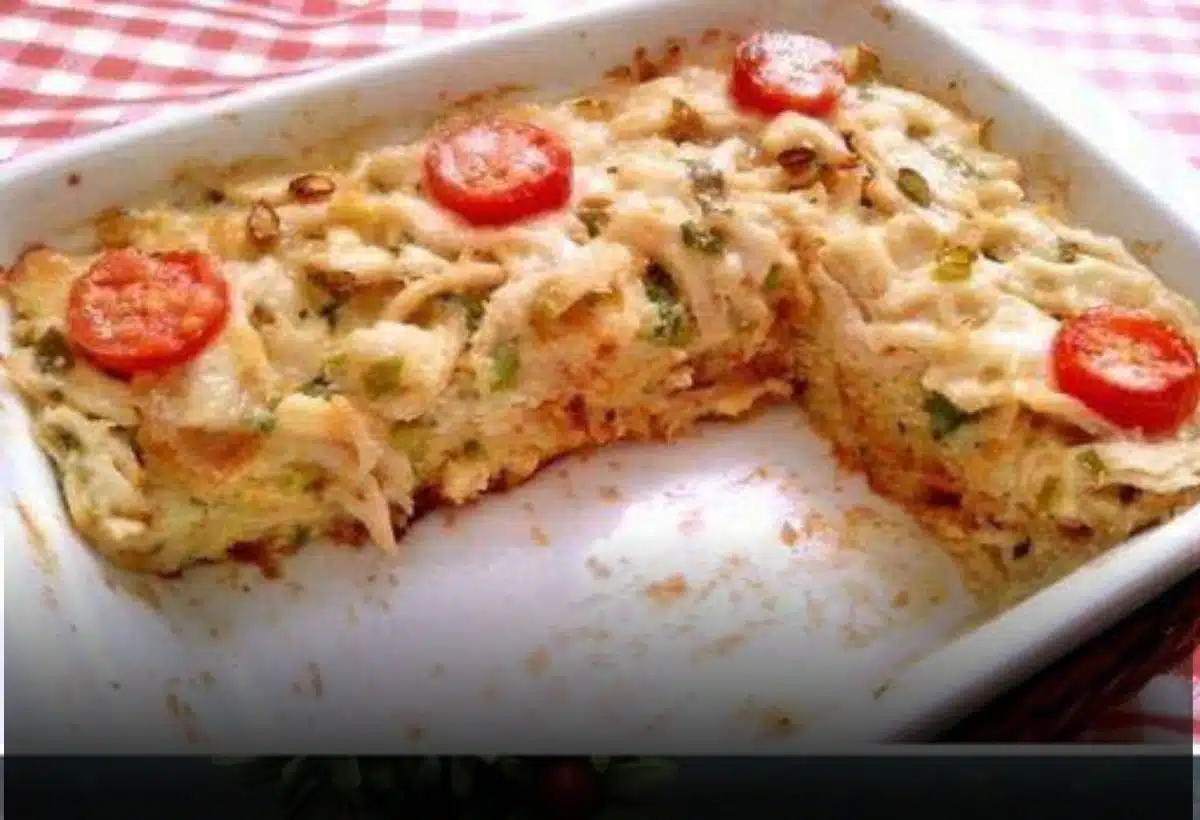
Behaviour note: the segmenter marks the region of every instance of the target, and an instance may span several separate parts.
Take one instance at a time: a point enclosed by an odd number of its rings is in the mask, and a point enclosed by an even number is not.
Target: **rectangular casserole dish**
[[[923,738],[1060,654],[1200,565],[1196,510],[1143,534],[995,617],[962,632],[977,613],[931,541],[852,478],[839,477],[822,443],[786,408],[664,448],[622,445],[555,469],[511,494],[421,523],[396,558],[316,548],[292,559],[284,582],[264,582],[251,570],[209,569],[174,583],[120,576],[71,535],[49,471],[30,440],[25,410],[5,386],[3,412],[7,633],[9,741],[22,751],[89,750],[155,751],[316,748],[345,752],[375,749],[554,751],[573,747],[665,752],[715,748],[778,753],[819,745]],[[424,120],[449,99],[499,84],[530,85],[547,97],[588,84],[643,45],[765,24],[800,29],[842,43],[865,41],[880,51],[889,69],[917,91],[954,95],[978,115],[995,117],[994,142],[1067,193],[1077,223],[1158,248],[1152,266],[1171,287],[1196,300],[1200,215],[1183,161],[1162,156],[1151,136],[1097,95],[916,3],[764,2],[733,9],[717,2],[623,3],[550,21],[517,24],[262,87],[180,114],[140,123],[48,150],[0,171],[0,258],[9,261],[28,244],[50,239],[101,209],[162,189],[182,163],[285,154],[358,125]],[[823,553],[796,574],[778,544],[779,518],[803,510],[848,517],[865,503],[884,519],[850,560]],[[701,600],[664,604],[645,592],[678,573],[719,591]],[[921,617],[897,616],[886,602],[934,588]],[[676,518],[701,508],[708,523],[702,534],[685,533]],[[798,495],[779,474],[806,479]]]

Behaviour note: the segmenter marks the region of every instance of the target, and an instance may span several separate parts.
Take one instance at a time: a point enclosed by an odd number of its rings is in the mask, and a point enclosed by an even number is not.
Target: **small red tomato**
[[[103,369],[123,375],[168,368],[194,358],[221,332],[229,311],[228,287],[206,254],[194,251],[176,251],[148,254],[134,249],[108,250],[70,288],[67,309],[67,329],[70,342]]]
[[[1193,345],[1171,326],[1149,314],[1103,307],[1090,310],[1064,323],[1053,342],[1052,365],[1059,389],[1077,399],[1099,415],[1122,428],[1140,430],[1149,436],[1173,433],[1192,415],[1200,401],[1200,369]]]
[[[513,223],[564,206],[570,198],[573,166],[571,152],[557,135],[532,124],[492,118],[434,136],[429,143],[424,158],[424,182],[429,195],[441,205],[475,226],[499,226]]]
[[[804,35],[781,31],[757,32],[741,42],[736,50],[731,80],[731,95],[740,106],[769,115],[775,115],[789,110],[812,116],[823,116],[831,110],[845,89],[845,68],[837,50],[824,40]]]

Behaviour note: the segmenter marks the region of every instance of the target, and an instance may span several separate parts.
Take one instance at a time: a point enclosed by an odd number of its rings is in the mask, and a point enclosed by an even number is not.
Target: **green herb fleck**
[[[782,265],[778,263],[772,264],[765,277],[763,283],[764,289],[768,292],[776,290],[782,282]]]
[[[643,281],[647,298],[656,309],[657,317],[651,336],[657,341],[673,346],[681,346],[685,344],[690,334],[687,313],[680,303],[677,286],[668,272],[658,264],[651,264],[647,269]]]
[[[977,168],[969,162],[956,150],[948,145],[940,145],[930,149],[930,153],[960,175],[967,178],[979,178],[981,175]]]
[[[73,354],[65,336],[61,331],[55,328],[50,328],[39,337],[34,347],[35,359],[40,369],[44,372],[54,374],[61,374],[70,370],[74,364]]]
[[[1036,506],[1039,511],[1044,513],[1049,511],[1053,506],[1059,494],[1061,483],[1057,477],[1051,476],[1046,479],[1039,491],[1036,500]]]
[[[373,362],[364,370],[361,380],[364,391],[369,399],[379,399],[396,392],[401,386],[405,362],[400,356]]]
[[[901,192],[911,201],[923,207],[928,207],[932,201],[932,195],[930,187],[924,177],[918,172],[913,169],[905,167],[898,170],[897,184]]]
[[[338,393],[329,379],[325,374],[321,374],[311,380],[300,388],[300,392],[307,396],[319,398],[328,398]]]
[[[1105,473],[1105,466],[1103,461],[1097,453],[1092,449],[1086,449],[1079,452],[1077,458],[1081,467],[1096,480],[1102,479]]]
[[[58,426],[48,426],[45,430],[46,437],[51,449],[61,454],[68,453],[80,449],[81,441],[73,432]]]
[[[485,312],[486,298],[479,294],[466,293],[464,294],[446,294],[441,297],[442,301],[447,304],[457,304],[464,309],[468,331],[472,333],[479,327]]]
[[[725,248],[725,239],[717,230],[706,228],[691,220],[683,223],[680,228],[681,236],[684,245],[694,250],[708,254],[720,254]]]
[[[932,278],[936,281],[945,283],[966,281],[971,275],[972,267],[977,255],[976,251],[965,246],[955,246],[943,250],[939,255],[932,273]]]
[[[296,463],[291,465],[289,470],[282,473],[280,482],[285,491],[298,492],[314,492],[320,490],[324,485],[326,481],[325,471],[318,464],[312,463]]]
[[[960,409],[942,394],[934,392],[929,395],[923,404],[925,411],[930,415],[930,429],[932,437],[937,441],[941,441],[954,432],[961,426],[972,419],[972,415]]]
[[[514,387],[517,381],[520,367],[519,351],[517,345],[511,341],[498,344],[493,352],[492,362],[493,370],[493,390],[506,390]]]
[[[705,200],[723,197],[726,192],[726,181],[723,173],[705,161],[687,160],[684,161],[694,194],[701,199],[702,207]]]
[[[277,427],[278,419],[274,413],[266,410],[257,410],[249,417],[249,424],[251,428],[258,432],[265,434],[269,434]]]

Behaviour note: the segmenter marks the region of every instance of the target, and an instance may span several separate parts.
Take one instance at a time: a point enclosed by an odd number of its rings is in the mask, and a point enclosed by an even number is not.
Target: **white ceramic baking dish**
[[[973,611],[952,568],[929,539],[851,477],[841,476],[795,410],[782,409],[669,446],[618,446],[550,469],[526,487],[449,515],[432,515],[409,534],[400,557],[312,547],[290,562],[285,582],[264,582],[251,570],[205,569],[174,583],[120,576],[95,558],[71,535],[47,465],[30,442],[25,412],[6,386],[0,386],[6,590],[7,743],[21,751],[324,750],[576,750],[792,752],[807,745],[922,739],[1072,647],[1200,565],[1200,510],[1135,539],[976,629],[960,630]],[[640,0],[460,37],[290,80],[49,149],[0,170],[0,259],[8,261],[27,243],[48,240],[102,208],[163,189],[180,164],[281,153],[368,122],[417,125],[446,98],[511,82],[550,94],[588,85],[640,45],[769,23],[809,31],[839,42],[872,42],[891,68],[923,91],[953,92],[977,113],[996,118],[995,142],[1064,182],[1081,223],[1158,247],[1153,264],[1173,287],[1200,298],[1200,208],[1191,171],[1120,110],[1057,70],[959,24],[945,5],[827,0],[669,2]],[[805,540],[789,549],[780,536],[783,521],[814,521],[813,512],[857,522],[852,545]],[[682,573],[691,593],[673,601],[646,594],[649,585]]]

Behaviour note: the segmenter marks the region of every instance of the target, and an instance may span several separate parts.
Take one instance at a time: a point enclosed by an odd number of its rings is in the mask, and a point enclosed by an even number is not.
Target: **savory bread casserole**
[[[760,32],[729,48],[717,44],[618,74],[587,95],[547,105],[494,98],[455,109],[418,140],[360,151],[347,161],[278,171],[237,169],[155,206],[102,213],[88,252],[31,248],[7,271],[3,288],[15,312],[14,348],[3,364],[34,410],[37,440],[55,463],[73,522],[95,547],[124,568],[164,573],[247,549],[286,552],[315,535],[370,540],[388,549],[417,511],[437,503],[461,504],[495,486],[518,482],[561,453],[618,439],[667,439],[707,416],[739,416],[761,402],[798,398],[839,455],[969,558],[1012,575],[1093,553],[1193,503],[1200,481],[1196,308],[1168,289],[1117,240],[1071,226],[1025,197],[1017,163],[986,148],[986,129],[924,96],[884,83],[874,53],[784,32]]]

